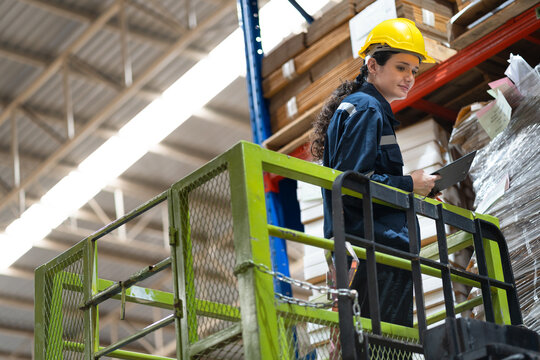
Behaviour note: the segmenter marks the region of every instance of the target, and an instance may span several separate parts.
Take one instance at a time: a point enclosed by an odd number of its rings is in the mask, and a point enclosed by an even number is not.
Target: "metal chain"
[[[275,293],[276,296],[283,302],[290,304],[321,309],[328,308],[330,304],[326,302],[312,302],[292,297],[287,296],[279,293]]]
[[[358,300],[358,294],[355,295],[353,306],[353,314],[355,330],[358,336],[358,339],[359,343],[363,343],[364,339],[363,332],[362,333],[363,328],[362,327],[360,315],[361,311],[360,306]]]
[[[353,289],[334,289],[327,286],[318,286],[307,282],[292,278],[279,272],[273,271],[263,264],[258,264],[249,259],[244,266],[248,264],[255,267],[258,270],[274,277],[279,280],[289,284],[309,290],[313,290],[323,294],[336,294],[339,296],[347,296],[353,299],[353,314],[355,329],[360,343],[363,343],[363,337],[362,326],[360,318],[360,308],[358,300],[358,292]],[[282,301],[286,303],[307,307],[320,308],[326,308],[331,304],[318,302],[312,302],[287,296],[279,293],[274,294]]]
[[[311,283],[292,278],[279,272],[273,271],[269,269],[266,265],[254,263],[252,260],[248,260],[247,263],[253,266],[260,271],[267,274],[272,276],[279,280],[289,284],[309,290],[313,290],[318,292],[322,294],[335,294],[343,296],[347,296],[353,299],[358,296],[356,290],[348,289],[334,289],[327,286],[319,286],[311,284]]]

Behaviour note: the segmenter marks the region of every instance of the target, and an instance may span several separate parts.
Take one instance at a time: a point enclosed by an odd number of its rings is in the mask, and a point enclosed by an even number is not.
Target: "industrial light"
[[[67,218],[91,199],[109,183],[120,175],[158,143],[236,79],[245,74],[245,62],[243,38],[241,30],[237,29],[172,85],[159,97],[141,111],[121,129],[84,160],[77,168],[62,179],[45,194],[38,203],[32,205],[17,219],[9,225],[4,233],[0,233],[0,271],[4,270],[30,249],[34,243],[44,238]],[[266,35],[269,39],[263,43],[267,52],[293,29],[283,27],[283,14],[294,14],[288,21],[292,26],[297,25],[304,20],[292,9],[284,9],[285,2],[272,1],[261,9],[261,28],[270,27],[272,22],[279,25]],[[310,1],[306,10],[314,12],[328,2],[328,0]]]

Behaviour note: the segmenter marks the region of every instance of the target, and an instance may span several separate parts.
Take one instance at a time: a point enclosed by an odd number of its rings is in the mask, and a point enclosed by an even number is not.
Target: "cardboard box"
[[[294,35],[292,35],[263,57],[261,74],[264,79],[266,77],[279,68],[287,61],[301,52],[306,48],[305,41],[305,32]]]
[[[421,169],[425,169],[445,163],[440,145],[437,141],[430,141],[420,146],[414,147],[402,152],[404,163],[404,174],[408,174],[414,170]]]
[[[448,133],[433,119],[426,120],[396,131],[396,137],[399,145],[402,152],[409,150],[409,149],[418,147],[429,142],[439,142],[441,145],[446,147],[448,143]]]

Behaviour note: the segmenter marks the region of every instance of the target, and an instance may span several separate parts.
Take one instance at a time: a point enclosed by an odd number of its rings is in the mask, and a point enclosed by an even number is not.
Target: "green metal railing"
[[[269,237],[273,236],[333,251],[333,241],[272,225],[267,223],[263,173],[267,172],[330,189],[338,171],[267,150],[248,142],[240,142],[228,151],[178,182],[165,192],[83,240],[72,248],[37,269],[35,281],[35,356],[37,360],[118,358],[123,359],[171,359],[165,356],[124,350],[128,345],[155,330],[174,323],[177,348],[175,359],[302,359],[316,354],[321,358],[332,358],[328,345],[338,330],[338,312],[278,302],[275,297],[272,277],[249,264],[257,264],[271,268]],[[97,245],[100,238],[162,203],[168,207],[170,257],[140,271],[121,282],[99,278]],[[169,310],[169,315],[126,338],[104,347],[100,342],[99,305],[107,300],[117,302],[122,309],[126,301]],[[498,247],[493,241],[484,241],[484,247],[490,277],[504,281]],[[491,292],[497,324],[510,324],[506,292],[500,288]],[[138,283],[162,271],[172,271],[172,292],[140,287]],[[382,322],[382,334],[415,342],[419,338],[417,329]],[[443,203],[443,208],[467,219],[479,218],[497,224],[497,219]],[[473,244],[470,234],[462,233],[448,239],[449,253]],[[377,252],[377,262],[411,270],[410,261]],[[483,304],[479,297],[454,306],[457,313]],[[464,277],[452,275],[452,281],[479,288],[479,283]],[[422,264],[421,273],[441,278],[441,271]],[[428,324],[442,320],[446,314],[440,313],[428,317]],[[437,251],[430,248],[422,250],[425,257],[437,258]],[[364,331],[371,331],[370,319],[361,318]],[[365,248],[353,247],[359,258],[365,258]],[[425,203],[438,204],[434,199],[424,199]],[[378,358],[388,358],[388,354],[381,353]],[[360,196],[349,191],[349,195]]]

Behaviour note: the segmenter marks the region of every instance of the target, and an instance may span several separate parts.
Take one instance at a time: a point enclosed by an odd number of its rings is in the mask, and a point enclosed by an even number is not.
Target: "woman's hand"
[[[423,196],[427,196],[435,185],[435,181],[442,177],[438,175],[432,175],[428,174],[422,170],[414,170],[410,175],[413,181],[413,192]]]

